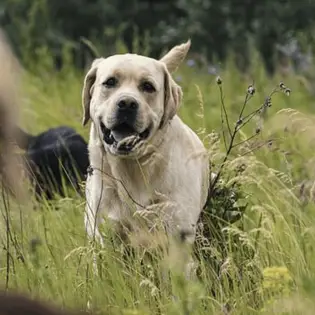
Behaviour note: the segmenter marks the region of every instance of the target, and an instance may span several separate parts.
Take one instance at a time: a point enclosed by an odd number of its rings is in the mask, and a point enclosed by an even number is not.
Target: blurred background
[[[191,38],[192,44],[189,56],[173,76],[183,89],[184,96],[179,115],[200,136],[211,153],[211,162],[215,170],[219,168],[225,156],[225,148],[222,108],[226,108],[231,127],[240,121],[240,113],[247,99],[250,83],[256,88],[243,114],[243,118],[254,117],[239,133],[223,175],[229,185],[239,184],[243,197],[234,204],[247,204],[246,212],[240,221],[223,230],[227,241],[218,245],[213,238],[202,239],[198,248],[210,254],[202,260],[202,283],[187,284],[176,280],[172,285],[157,279],[153,271],[159,270],[160,262],[144,265],[140,254],[125,265],[116,246],[108,241],[102,255],[102,274],[99,278],[91,272],[93,247],[87,245],[83,222],[84,198],[68,196],[40,206],[41,211],[29,211],[15,207],[11,213],[10,231],[3,227],[0,242],[0,279],[6,279],[8,287],[28,291],[34,296],[40,296],[60,304],[85,309],[88,301],[111,314],[141,315],[154,314],[221,314],[225,301],[234,302],[238,310],[232,314],[314,314],[315,288],[315,154],[315,71],[313,59],[315,44],[315,0],[128,0],[0,0],[0,25],[5,31],[22,65],[21,127],[33,134],[61,125],[73,126],[87,141],[90,128],[82,126],[81,93],[85,74],[94,57],[129,52],[133,52],[158,58],[169,49]],[[226,212],[226,204],[218,202],[213,208]],[[185,296],[187,287],[193,291],[188,304]],[[262,271],[267,282],[261,287]],[[283,85],[293,92],[283,94]],[[182,295],[181,299],[175,304],[173,297]],[[234,201],[224,196],[219,201]],[[271,311],[275,300],[280,303]],[[264,299],[263,307],[256,301]],[[245,169],[240,176],[238,168]],[[253,305],[260,311],[254,313]],[[217,75],[221,78],[218,86]],[[228,282],[233,278],[233,286]]]
[[[213,63],[224,62],[229,53],[234,52],[237,66],[244,71],[250,64],[250,48],[257,48],[269,73],[274,73],[276,60],[285,66],[289,58],[297,71],[306,71],[311,61],[311,50],[314,43],[314,29],[315,1],[311,0],[294,1],[254,0],[133,0],[128,1],[84,0],[2,0],[0,4],[0,23],[6,31],[18,55],[26,65],[40,57],[43,49],[48,49],[53,53],[55,67],[60,67],[63,62],[62,51],[66,44],[74,59],[77,67],[84,67],[96,51],[100,54],[111,54],[122,50],[135,51],[157,57],[165,47],[169,47],[190,37],[193,41],[192,50],[202,62]],[[92,50],[87,40],[94,44]],[[213,71],[211,66],[208,71]]]

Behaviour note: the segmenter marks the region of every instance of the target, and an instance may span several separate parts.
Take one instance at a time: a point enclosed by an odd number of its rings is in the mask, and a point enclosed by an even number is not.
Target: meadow
[[[236,187],[240,196],[235,207],[247,206],[241,219],[232,224],[224,224],[212,216],[203,222],[206,233],[198,237],[196,252],[200,262],[199,279],[186,281],[181,272],[184,259],[176,248],[166,257],[154,249],[139,248],[129,257],[124,257],[120,246],[113,240],[110,228],[104,227],[106,243],[104,250],[87,242],[83,223],[84,199],[69,191],[67,198],[60,198],[52,203],[44,202],[40,205],[30,198],[29,202],[22,206],[2,194],[1,221],[0,277],[2,285],[10,289],[16,289],[69,308],[86,309],[88,301],[96,314],[208,314],[250,314],[313,314],[315,290],[315,220],[314,189],[315,161],[314,157],[315,139],[315,111],[311,80],[291,73],[284,77],[278,72],[271,78],[265,72],[257,53],[253,51],[250,71],[246,75],[239,72],[233,63],[233,55],[216,75],[189,60],[173,75],[183,89],[184,99],[178,115],[198,133],[208,149],[213,171],[219,171],[230,143],[227,125],[221,126],[225,108],[231,129],[264,104],[263,109],[238,132],[222,170],[222,177],[227,187]],[[40,61],[24,71],[21,105],[21,125],[29,132],[36,133],[57,125],[70,125],[88,139],[89,128],[81,125],[82,118],[81,95],[84,73],[74,68],[69,57],[60,72],[54,70],[49,52],[43,50]],[[94,275],[91,267],[93,250],[102,254],[99,262],[100,272],[98,276]],[[233,197],[227,195],[213,201],[213,209],[220,211]],[[275,88],[279,90],[266,104],[266,98]],[[170,277],[165,278],[164,267],[170,268]],[[247,106],[240,117],[244,102]],[[281,90],[281,81],[287,88]],[[151,259],[145,258],[149,251]]]

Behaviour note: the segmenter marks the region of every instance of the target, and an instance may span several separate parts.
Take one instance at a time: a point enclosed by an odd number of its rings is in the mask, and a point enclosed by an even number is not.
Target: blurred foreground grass
[[[179,252],[172,253],[167,261],[155,253],[150,261],[143,260],[145,249],[139,249],[133,258],[126,262],[119,246],[110,240],[111,233],[109,228],[104,230],[108,240],[102,252],[101,273],[98,278],[91,273],[92,249],[86,239],[83,223],[84,200],[72,195],[35,209],[33,200],[23,207],[17,206],[11,199],[9,205],[1,204],[2,221],[1,226],[0,272],[2,284],[69,307],[85,308],[88,301],[103,314],[219,314],[232,307],[234,314],[312,314],[315,306],[315,206],[313,202],[315,166],[314,154],[315,142],[315,102],[310,90],[311,85],[305,78],[291,75],[283,78],[279,74],[272,78],[267,77],[258,58],[254,52],[251,74],[243,75],[238,72],[231,60],[219,74],[222,80],[224,100],[231,124],[236,122],[249,84],[255,83],[256,92],[246,108],[249,112],[259,107],[273,88],[283,81],[292,91],[291,95],[277,94],[272,97],[272,105],[261,119],[252,121],[242,131],[239,141],[249,138],[258,127],[262,131],[251,141],[245,142],[235,149],[224,173],[227,183],[238,182],[248,204],[246,212],[241,221],[224,229],[227,245],[223,251],[218,249],[218,242],[200,237],[197,251],[208,254],[201,257],[200,280],[188,282],[181,278]],[[69,61],[58,74],[53,71],[49,54],[43,50],[41,62],[23,74],[22,126],[31,133],[37,133],[54,126],[65,124],[73,127],[88,140],[88,128],[81,127],[81,91],[84,74],[74,69]],[[197,66],[183,65],[174,76],[184,90],[184,100],[179,114],[185,122],[198,132],[211,152],[211,161],[217,168],[224,152],[223,142],[215,142],[213,132],[221,133],[221,101],[216,76]],[[176,268],[171,268],[171,278],[167,280],[161,271],[170,261],[174,259]],[[240,176],[230,176],[239,165],[245,169]],[[251,150],[262,143],[267,143],[258,150]]]

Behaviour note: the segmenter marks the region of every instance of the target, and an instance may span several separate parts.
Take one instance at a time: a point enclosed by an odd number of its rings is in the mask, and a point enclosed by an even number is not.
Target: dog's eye
[[[146,92],[151,93],[155,92],[156,90],[154,86],[149,82],[146,81],[141,84],[141,89]]]
[[[109,88],[115,87],[117,85],[118,81],[115,77],[111,77],[107,79],[103,84],[105,86]]]

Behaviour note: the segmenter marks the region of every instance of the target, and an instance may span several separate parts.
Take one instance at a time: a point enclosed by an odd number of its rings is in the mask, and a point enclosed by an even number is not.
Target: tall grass
[[[271,106],[264,117],[254,120],[241,130],[238,141],[249,138],[258,127],[262,130],[256,137],[235,148],[224,168],[223,178],[228,186],[237,181],[243,196],[242,202],[247,203],[246,213],[238,223],[224,226],[218,233],[223,237],[199,235],[196,252],[200,263],[199,280],[184,280],[180,272],[183,258],[177,244],[168,256],[156,250],[139,248],[130,256],[125,257],[109,226],[103,227],[106,240],[104,249],[94,248],[88,243],[83,226],[84,200],[75,195],[40,205],[32,200],[22,207],[5,198],[1,204],[1,227],[0,272],[2,285],[10,289],[15,288],[68,307],[86,308],[88,302],[99,314],[220,314],[232,309],[233,314],[311,314],[314,304],[315,255],[314,251],[315,237],[314,175],[315,163],[313,155],[315,143],[313,98],[307,89],[307,81],[292,74],[283,79],[278,72],[274,78],[267,77],[257,54],[253,51],[251,72],[247,75],[239,73],[231,59],[219,74],[222,80],[224,102],[231,123],[236,123],[249,84],[254,80],[256,92],[246,107],[249,112],[261,106],[269,92],[282,80],[293,90],[289,98],[283,94],[274,94]],[[50,127],[64,124],[72,126],[88,140],[88,128],[81,127],[81,91],[84,74],[73,67],[70,58],[59,72],[53,71],[51,54],[43,49],[40,53],[41,61],[25,71],[23,79],[24,98],[21,105],[23,120],[21,125],[31,133],[38,133]],[[184,90],[184,100],[179,112],[182,119],[198,133],[209,150],[211,161],[217,171],[224,154],[224,145],[222,135],[221,106],[220,93],[215,76],[207,73],[206,69],[184,65],[174,76]],[[92,253],[96,250],[101,254],[99,275],[95,276],[92,271]],[[240,165],[243,171],[234,175]],[[170,276],[166,276],[166,269],[171,269]],[[149,260],[147,252],[152,253]]]

